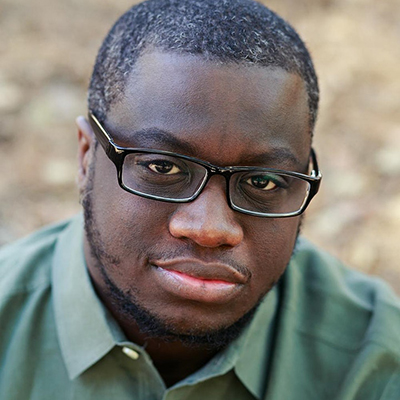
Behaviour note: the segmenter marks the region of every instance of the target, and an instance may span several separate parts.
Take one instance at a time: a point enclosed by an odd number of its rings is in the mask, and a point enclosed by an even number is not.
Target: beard
[[[149,339],[157,339],[166,342],[178,342],[189,347],[196,347],[201,346],[209,349],[220,350],[237,338],[252,319],[258,307],[266,294],[276,285],[280,278],[271,284],[251,309],[231,325],[208,331],[196,327],[196,321],[192,322],[192,327],[182,332],[167,318],[156,314],[147,309],[145,305],[140,303],[133,288],[123,291],[114,283],[107,270],[107,266],[111,265],[118,267],[120,260],[112,255],[107,250],[107,244],[103,239],[97,223],[93,205],[94,159],[89,167],[88,184],[81,198],[81,202],[84,210],[85,232],[92,256],[95,261],[95,266],[100,272],[107,291],[107,296],[119,314],[129,323],[136,324],[140,331]]]

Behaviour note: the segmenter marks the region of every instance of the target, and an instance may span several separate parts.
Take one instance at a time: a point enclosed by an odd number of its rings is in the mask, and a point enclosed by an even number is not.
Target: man
[[[383,283],[349,270],[298,236],[303,212],[318,190],[321,177],[311,144],[318,103],[317,80],[309,54],[294,29],[268,9],[250,0],[150,0],[131,9],[118,20],[100,48],[90,85],[88,118],[79,117],[79,186],[85,215],[46,229],[1,251],[1,340],[0,399],[326,399],[400,399],[400,310],[399,301]]]

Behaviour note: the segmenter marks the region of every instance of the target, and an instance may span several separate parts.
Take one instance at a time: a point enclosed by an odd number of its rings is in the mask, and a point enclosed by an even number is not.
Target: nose
[[[216,176],[211,178],[207,185],[197,199],[189,203],[183,203],[179,205],[169,221],[169,230],[172,236],[179,238],[184,238],[189,239],[203,247],[237,246],[243,239],[243,230],[240,224],[235,219],[235,213],[228,205],[224,189],[223,178]]]

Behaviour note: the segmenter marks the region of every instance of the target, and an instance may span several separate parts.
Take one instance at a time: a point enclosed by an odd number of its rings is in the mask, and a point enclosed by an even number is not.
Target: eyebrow
[[[170,150],[180,149],[180,151],[191,154],[196,154],[195,147],[186,141],[178,138],[170,132],[156,128],[148,128],[133,132],[130,136],[130,142],[133,138],[133,141],[143,147],[156,148],[160,145],[172,149]]]
[[[183,154],[197,156],[196,148],[193,145],[182,139],[178,138],[170,132],[155,127],[140,130],[133,132],[129,141],[133,141],[143,147],[158,149],[160,145],[165,149],[172,151],[176,151],[176,149]],[[250,166],[259,165],[262,167],[267,165],[286,166],[301,168],[303,167],[303,163],[288,149],[284,147],[277,148],[274,148],[267,152],[251,154],[244,158],[241,163],[242,165],[247,164]]]
[[[256,153],[245,159],[245,161],[254,164],[264,165],[264,164],[281,166],[286,165],[292,167],[300,168],[304,167],[303,163],[288,149],[284,147],[272,148],[269,152],[260,153]]]

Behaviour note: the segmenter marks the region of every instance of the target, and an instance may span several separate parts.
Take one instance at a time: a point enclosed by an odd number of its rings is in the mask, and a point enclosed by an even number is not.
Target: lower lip
[[[156,276],[159,284],[166,291],[176,296],[195,301],[211,303],[226,303],[236,296],[242,285],[230,282],[220,280],[204,279],[195,277],[176,271],[164,269],[160,267],[155,267]]]

